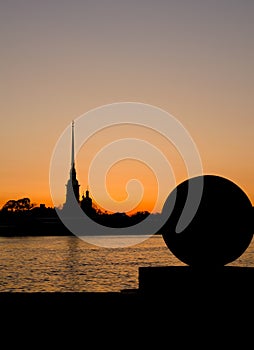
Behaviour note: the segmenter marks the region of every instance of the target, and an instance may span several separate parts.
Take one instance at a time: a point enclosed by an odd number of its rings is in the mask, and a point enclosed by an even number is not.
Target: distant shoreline
[[[108,238],[112,237],[116,237],[120,236],[127,237],[145,236],[150,237],[155,235],[157,236],[161,236],[161,233],[150,234],[144,233],[139,233],[127,234],[129,235],[118,233],[120,234],[112,235],[103,234],[93,235],[89,234],[85,235],[76,235],[73,233],[56,233],[58,232],[51,233],[43,232],[33,234],[31,233],[26,234],[22,233],[15,233],[5,232],[7,233],[1,232],[1,225],[0,227],[0,237],[7,238],[29,237],[78,237],[80,238],[85,237],[89,238],[96,237],[108,237]]]
[[[0,211],[0,237],[19,237],[30,236],[34,237],[39,236],[74,236],[75,234],[62,222],[55,209],[42,207],[43,208],[34,208],[30,210],[18,211]],[[134,226],[140,223],[150,215],[153,221],[156,218],[157,214],[151,214],[148,212],[138,212],[130,217],[124,213],[116,213],[112,214],[102,213],[91,216],[90,219],[101,226],[106,228],[119,229],[119,235],[125,235],[120,231],[122,229]],[[148,235],[146,232],[142,233],[138,232],[129,235],[141,236]],[[101,231],[97,236],[108,236],[108,234],[104,234]],[[84,234],[76,236],[93,236],[92,234]]]

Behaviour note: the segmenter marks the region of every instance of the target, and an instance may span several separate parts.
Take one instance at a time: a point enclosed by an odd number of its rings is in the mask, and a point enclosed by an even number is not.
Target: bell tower
[[[70,176],[66,185],[66,201],[64,205],[64,206],[68,206],[72,204],[73,203],[73,199],[76,198],[77,202],[80,203],[79,187],[80,187],[79,183],[77,179],[75,165],[75,154],[74,143],[75,145],[74,138],[74,121],[72,121],[71,136],[71,163]],[[74,193],[74,198],[73,196]]]

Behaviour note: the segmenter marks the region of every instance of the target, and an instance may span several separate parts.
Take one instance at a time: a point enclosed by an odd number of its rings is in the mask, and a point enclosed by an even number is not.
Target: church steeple
[[[79,188],[80,186],[76,176],[75,161],[75,153],[74,126],[74,121],[72,121],[71,136],[71,162],[70,177],[66,185],[66,201],[65,205],[71,205],[72,202],[73,204],[73,192],[78,204],[80,201]]]
[[[75,152],[74,145],[74,121],[72,121],[72,133],[71,137],[72,135],[71,140],[72,140],[71,143],[71,168],[73,168],[74,167],[75,169],[75,155],[74,157]]]
[[[71,139],[71,163],[70,174],[70,178],[73,181],[77,180],[76,177],[75,160],[75,155],[74,138],[74,121],[72,121]],[[73,187],[74,192],[75,194],[75,191]],[[77,197],[76,194],[75,196]],[[79,194],[78,197],[79,199]]]

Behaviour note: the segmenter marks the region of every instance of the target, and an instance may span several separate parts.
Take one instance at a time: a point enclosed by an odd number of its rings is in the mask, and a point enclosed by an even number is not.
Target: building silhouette
[[[86,193],[86,195],[83,194],[82,197],[82,199],[80,203],[81,208],[88,216],[95,215],[95,209],[93,207],[92,199],[89,195],[89,191],[87,188]]]
[[[74,121],[72,121],[71,136],[71,161],[70,176],[67,182],[66,187],[66,200],[64,206],[64,208],[72,206],[74,201],[78,201],[76,202],[81,206],[82,210],[88,214],[92,212],[93,210],[93,205],[91,197],[89,196],[89,192],[87,188],[85,197],[83,193],[83,195],[81,199],[80,198],[80,185],[78,181],[77,176],[75,165],[75,142],[74,125]]]
[[[70,176],[66,185],[66,200],[64,206],[65,207],[71,206],[73,203],[74,197],[79,204],[80,202],[80,198],[79,189],[80,185],[77,179],[76,171],[75,166],[75,159],[74,154],[75,156],[74,141],[75,143],[74,136],[74,121],[72,121],[71,136],[71,161]]]

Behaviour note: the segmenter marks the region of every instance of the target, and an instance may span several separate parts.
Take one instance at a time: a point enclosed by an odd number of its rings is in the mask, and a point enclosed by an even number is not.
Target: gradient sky
[[[0,208],[7,200],[29,197],[33,203],[51,205],[49,182],[49,166],[53,150],[59,137],[74,119],[94,108],[111,103],[129,101],[150,104],[161,108],[176,117],[190,133],[199,150],[205,172],[224,176],[239,184],[254,204],[254,39],[254,0],[131,0],[125,1],[117,0],[71,0],[11,0],[0,2],[1,88],[0,99],[1,122],[0,135]],[[122,170],[112,169],[111,192],[123,199],[125,192],[123,181],[131,168],[141,179],[144,174],[134,161],[131,166],[126,160]],[[87,158],[80,155],[77,165],[78,179],[83,189],[87,187]],[[150,210],[149,198],[155,198],[152,184],[141,207]],[[179,180],[184,178],[183,172]]]

